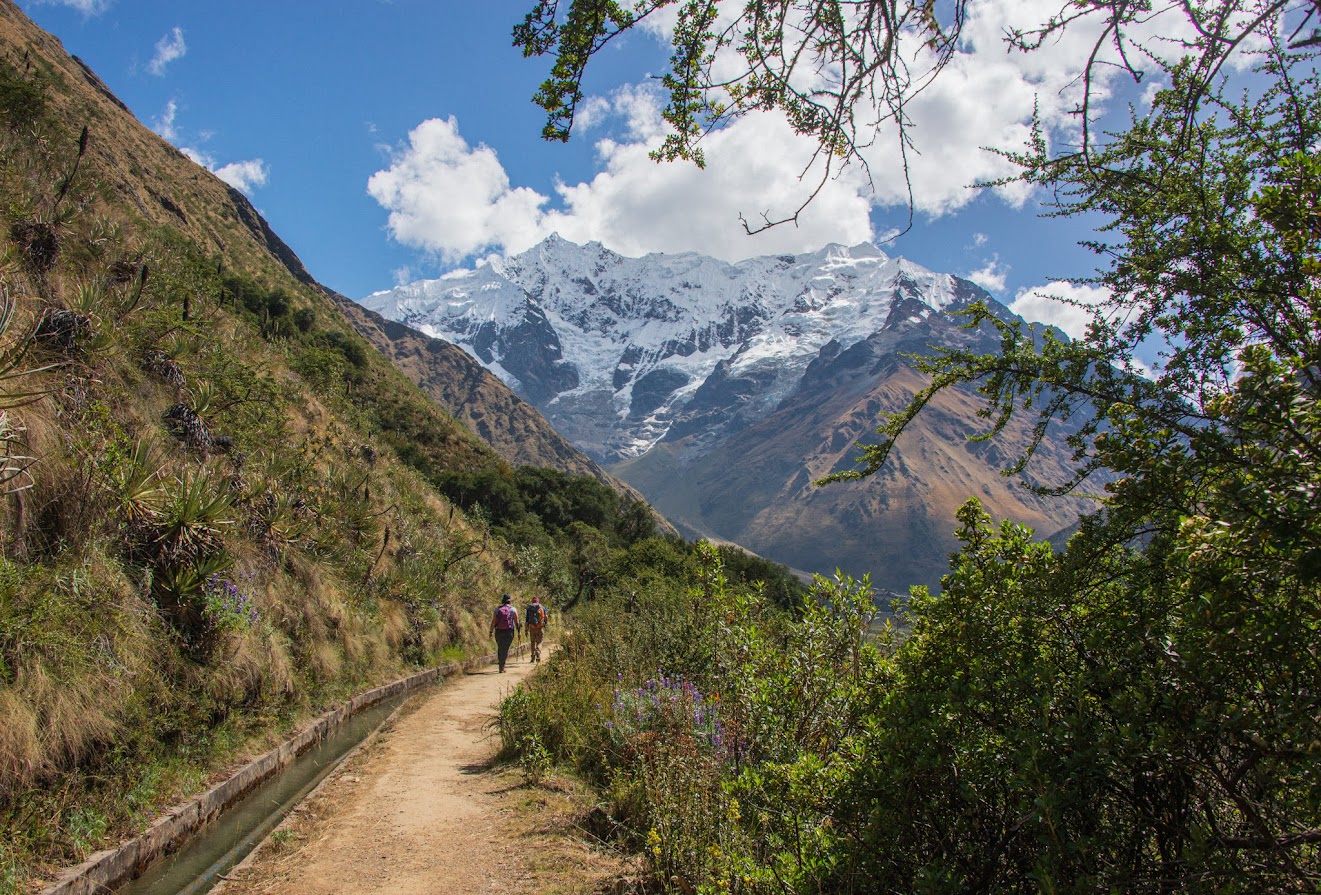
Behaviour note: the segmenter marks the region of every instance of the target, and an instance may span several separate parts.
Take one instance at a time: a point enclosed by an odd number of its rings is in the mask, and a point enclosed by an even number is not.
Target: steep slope
[[[774,560],[808,571],[871,571],[880,585],[901,591],[914,583],[936,584],[953,546],[954,509],[975,494],[995,513],[1026,521],[1047,534],[1071,524],[1085,507],[1079,500],[1043,499],[1000,474],[1021,431],[988,446],[967,439],[985,428],[972,395],[950,396],[913,426],[887,471],[868,482],[819,488],[810,484],[830,472],[850,468],[858,443],[872,437],[882,413],[897,410],[922,384],[905,358],[950,346],[992,351],[998,343],[992,327],[966,331],[957,312],[979,301],[1004,320],[1018,319],[975,284],[887,256],[873,246],[831,247],[800,256],[775,256],[728,264],[693,254],[626,259],[595,244],[580,247],[554,236],[520,256],[369,296],[365,305],[464,347],[534,404],[568,438],[640,491],[661,511],[689,533],[736,541]],[[1043,449],[1043,470],[1063,472],[1067,458],[1062,439],[1053,437]]]
[[[34,27],[10,1],[0,2],[0,35],[26,65],[40,67],[55,88],[46,90],[47,100],[58,117],[88,126],[90,134],[86,163],[99,173],[102,189],[133,209],[137,218],[182,237],[200,254],[215,257],[220,268],[242,271],[262,286],[307,286],[325,300],[316,303],[334,317],[347,313],[355,329],[363,318],[359,308],[317,282],[242,193],[207,172],[153,132],[141,125],[83,62],[66,54],[57,39]],[[497,380],[479,381],[471,372],[449,362],[428,374],[428,394],[510,463],[549,466],[567,472],[609,479],[603,471],[566,442],[538,416],[517,409],[521,401]],[[372,338],[373,326],[363,332],[378,349],[384,349],[389,340]],[[458,374],[460,382],[445,384],[444,376]],[[444,438],[456,446],[467,434]]]
[[[276,268],[305,285],[314,282],[294,253],[271,230],[244,195],[206,171],[139,122],[83,61],[68,55],[58,39],[35,27],[11,0],[1,0],[0,5],[0,39],[12,55],[16,70],[44,80],[43,93],[53,116],[75,129],[87,124],[92,137],[88,146],[87,165],[95,168],[103,189],[121,201],[139,220],[167,228],[188,240],[206,255],[223,254],[230,267],[272,274]]]
[[[219,764],[274,742],[293,725],[349,694],[440,659],[485,649],[489,599],[502,591],[549,594],[483,519],[469,517],[434,488],[444,476],[509,477],[509,464],[426,396],[354,331],[329,291],[317,283],[244,198],[140,125],[95,76],[5,0],[0,0],[0,395],[0,892],[34,891],[39,878],[139,829],[158,810],[202,786]]]

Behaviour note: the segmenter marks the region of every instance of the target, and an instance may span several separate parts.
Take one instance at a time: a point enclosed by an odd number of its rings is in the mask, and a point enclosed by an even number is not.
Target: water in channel
[[[244,859],[262,840],[339,762],[348,752],[381,724],[411,694],[403,693],[362,710],[327,733],[323,739],[234,805],[175,852],[152,865],[140,876],[115,890],[115,895],[199,895],[208,891],[220,881],[220,876]]]

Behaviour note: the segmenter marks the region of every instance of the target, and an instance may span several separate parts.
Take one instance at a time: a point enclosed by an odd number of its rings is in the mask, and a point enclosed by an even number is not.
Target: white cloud
[[[97,15],[104,11],[109,5],[109,0],[35,0],[40,5],[57,5],[66,6],[79,11],[88,16]]]
[[[1042,286],[1020,290],[1009,307],[1011,311],[1028,320],[1056,326],[1067,334],[1070,338],[1077,339],[1085,335],[1087,326],[1103,309],[1110,298],[1110,293],[1105,288],[1055,281]]]
[[[250,195],[254,189],[263,186],[267,183],[269,172],[263,160],[261,158],[229,163],[213,169],[213,173],[220,179],[242,192]]]
[[[738,221],[741,213],[755,226],[763,213],[775,218],[796,210],[817,184],[799,181],[812,149],[795,136],[779,116],[758,113],[741,120],[737,126],[711,135],[705,143],[706,169],[683,163],[655,163],[647,155],[655,140],[601,141],[596,145],[603,169],[590,181],[558,188],[562,206],[545,214],[546,227],[580,243],[594,238],[625,254],[696,250],[730,260],[784,251],[797,251],[831,242],[854,244],[873,238],[869,201],[860,171],[850,170],[828,180],[795,224],[785,224],[749,238]],[[659,124],[648,122],[637,103],[629,100],[630,134],[642,135]]]
[[[265,185],[269,177],[269,170],[262,158],[221,164],[213,157],[202,151],[189,147],[179,147],[180,152],[199,165],[209,170],[223,181],[249,196],[257,188]]]
[[[425,120],[410,133],[408,145],[394,152],[390,167],[372,174],[367,184],[368,193],[389,211],[388,228],[396,240],[438,254],[450,264],[473,254],[497,248],[516,250],[532,245],[545,233],[540,223],[541,207],[548,199],[533,190],[513,187],[495,152],[484,144],[472,148],[459,133],[457,122],[452,118]]]
[[[611,104],[607,98],[599,96],[592,96],[585,99],[576,107],[575,111],[573,128],[576,135],[584,135],[597,126],[610,114]]]
[[[159,40],[155,46],[155,55],[148,65],[149,70],[153,75],[162,76],[170,63],[184,56],[187,50],[182,29],[177,26]]]
[[[172,143],[176,143],[178,139],[178,134],[175,128],[175,121],[178,109],[176,100],[172,98],[167,103],[161,114],[152,123],[152,129],[165,140]]]
[[[597,172],[579,182],[559,183],[549,194],[513,183],[493,148],[467,143],[455,118],[425,120],[410,133],[406,144],[390,149],[390,164],[370,177],[367,190],[388,212],[388,230],[397,241],[433,253],[452,265],[479,253],[521,251],[554,230],[577,243],[598,240],[622,254],[695,250],[729,260],[776,252],[812,250],[830,241],[850,244],[875,238],[870,214],[878,208],[906,206],[911,198],[918,213],[934,218],[960,210],[979,195],[971,184],[1009,179],[1018,171],[1011,161],[986,147],[1015,151],[1027,146],[1037,114],[1053,147],[1078,143],[1081,133],[1075,113],[1080,100],[1079,60],[1086,59],[1102,30],[1101,19],[1079,21],[1033,53],[1007,52],[1003,37],[1008,30],[1029,30],[1058,12],[1059,0],[971,0],[960,49],[937,78],[904,106],[915,148],[903,159],[895,127],[881,124],[862,153],[866,165],[836,171],[822,184],[820,168],[810,166],[815,143],[794,134],[782,115],[758,110],[703,138],[706,169],[683,163],[657,165],[647,156],[666,133],[659,111],[664,99],[650,82],[583,99],[579,106],[576,136],[595,139]],[[791,216],[819,184],[820,192],[796,220],[749,239],[738,220]],[[1130,32],[1156,40],[1182,37],[1188,23],[1179,15],[1166,15]],[[1092,83],[1093,102],[1104,104],[1123,82],[1119,67],[1101,65]],[[1031,198],[1031,187],[1011,181],[991,189],[1000,202],[1019,209]],[[1005,271],[994,261],[971,276],[993,291],[1004,291]],[[913,71],[922,71],[929,61],[927,48],[912,41],[905,51]],[[663,37],[674,23],[672,12],[648,19],[644,31]],[[722,6],[722,23],[743,7],[729,1]],[[714,64],[723,71],[731,62],[723,53]]]
[[[1013,302],[1008,305],[1010,310],[1027,320],[1056,326],[1073,340],[1085,337],[1088,324],[1094,319],[1103,315],[1113,318],[1120,311],[1114,306],[1110,292],[1101,287],[1057,281],[1042,286],[1020,290]],[[1113,359],[1141,377],[1154,380],[1159,374],[1160,342],[1140,345],[1135,353]]]
[[[454,118],[426,120],[409,134],[408,144],[392,152],[391,165],[370,177],[367,191],[389,212],[388,229],[396,240],[437,254],[449,264],[486,250],[521,252],[555,230],[574,242],[598,241],[624,254],[697,250],[729,260],[835,242],[853,244],[871,239],[870,205],[856,170],[828,181],[796,224],[778,227],[752,238],[746,236],[737,216],[745,212],[754,224],[760,212],[779,214],[797,207],[815,186],[798,180],[811,151],[776,115],[750,116],[734,128],[712,135],[706,145],[707,169],[683,163],[655,163],[647,154],[661,128],[657,108],[645,90],[620,92],[612,101],[613,114],[625,122],[624,140],[604,138],[595,145],[601,170],[590,181],[556,186],[557,207],[551,208],[551,196],[513,185],[493,149],[466,143]]]
[[[1000,264],[998,256],[986,262],[983,267],[966,275],[967,278],[989,292],[994,293],[1004,292],[1008,270]]]
[[[182,154],[213,173],[222,180],[245,194],[251,195],[254,190],[267,184],[269,177],[269,170],[264,161],[259,158],[234,162],[222,163],[205,151],[193,147],[180,145],[183,136],[176,124],[179,109],[176,100],[171,99],[156,119],[152,123],[153,130],[163,138],[176,146]],[[199,135],[204,142],[212,137],[210,132],[203,132]]]

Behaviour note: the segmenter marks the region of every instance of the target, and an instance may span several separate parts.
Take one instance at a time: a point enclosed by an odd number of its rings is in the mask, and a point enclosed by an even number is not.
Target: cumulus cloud
[[[966,275],[966,278],[992,293],[1000,293],[1005,289],[1008,270],[1000,264],[998,257],[995,257],[985,263],[983,267]]]
[[[228,163],[213,169],[213,173],[222,180],[244,193],[249,195],[256,188],[263,186],[267,183],[269,173],[266,165],[261,158]]]
[[[642,90],[623,91],[612,100],[612,113],[624,123],[622,139],[603,138],[595,145],[601,170],[587,182],[557,185],[554,197],[512,183],[493,148],[471,145],[464,139],[454,118],[428,120],[410,132],[407,144],[392,151],[389,167],[373,174],[367,192],[389,211],[388,230],[397,241],[432,252],[451,264],[483,251],[523,251],[553,231],[578,242],[597,240],[624,254],[697,250],[730,260],[833,242],[853,244],[871,239],[870,206],[855,171],[829,180],[795,226],[779,227],[749,239],[738,221],[742,212],[755,224],[763,211],[775,214],[801,204],[815,185],[797,179],[812,152],[776,115],[748,117],[738,127],[712,135],[706,147],[708,167],[653,162],[647,155],[661,126],[657,106]]]
[[[196,163],[206,168],[222,180],[247,195],[251,195],[252,191],[266,184],[269,176],[269,170],[262,158],[222,164],[206,153],[190,147],[179,147],[181,152]]]
[[[170,63],[184,56],[187,50],[182,29],[177,26],[159,40],[155,46],[155,54],[148,65],[149,72],[157,76],[162,76]]]
[[[1100,287],[1056,281],[1042,286],[1020,290],[1009,306],[1010,310],[1027,320],[1044,323],[1058,327],[1071,338],[1077,339],[1085,335],[1087,326],[1104,307],[1110,296],[1108,291]]]
[[[161,137],[171,143],[176,143],[179,136],[175,127],[175,121],[178,110],[176,99],[170,99],[162,112],[152,123],[152,129]]]
[[[546,197],[530,189],[513,187],[494,150],[484,145],[472,146],[460,135],[455,118],[425,120],[409,134],[408,144],[394,152],[390,167],[370,176],[367,192],[389,211],[388,228],[397,241],[433,252],[452,263],[467,256],[499,247],[516,250],[533,245],[545,232],[540,222]]]
[[[1081,21],[1033,53],[1006,52],[1004,33],[1030,29],[1058,13],[1058,0],[984,0],[970,5],[962,45],[940,74],[904,107],[913,144],[905,154],[897,129],[884,121],[863,135],[862,164],[825,173],[812,140],[795,135],[781,114],[756,110],[709,134],[702,140],[706,169],[683,163],[658,165],[647,156],[667,130],[659,112],[664,99],[651,84],[626,86],[606,96],[586,97],[579,105],[576,137],[593,139],[597,166],[593,175],[543,192],[513,183],[493,148],[467,142],[454,118],[424,120],[389,155],[388,165],[370,177],[367,191],[388,213],[388,230],[398,242],[425,250],[453,265],[481,253],[521,251],[554,230],[576,242],[598,241],[625,254],[695,250],[730,260],[777,252],[811,250],[829,242],[851,244],[875,238],[871,216],[876,209],[908,206],[931,219],[958,211],[979,195],[973,184],[1006,180],[1018,172],[1011,161],[987,147],[1016,151],[1029,144],[1035,115],[1051,145],[1068,146],[1082,139],[1076,113],[1082,87],[1077,65],[1093,49],[1103,22]],[[1103,104],[1120,85],[1120,68],[1101,66],[1092,82],[1093,101]],[[991,188],[998,200],[1016,209],[1031,199],[1031,187],[1009,181]],[[790,223],[749,238],[741,225],[790,216],[819,188],[814,200]],[[971,277],[996,292],[1005,289],[1005,271],[992,261]],[[1152,17],[1151,35],[1175,38],[1186,24],[1178,15]],[[673,24],[671,13],[647,18],[645,30],[663,40]],[[914,71],[924,70],[930,53],[919,40],[904,51]],[[721,11],[725,21],[742,6],[727,2]],[[721,70],[734,64],[723,54],[714,63]]]

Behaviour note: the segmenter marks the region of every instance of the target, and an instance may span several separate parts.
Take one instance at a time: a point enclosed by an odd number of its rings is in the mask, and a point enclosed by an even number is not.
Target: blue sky
[[[606,53],[592,73],[590,115],[568,146],[541,141],[542,113],[529,101],[547,70],[544,60],[526,60],[511,46],[510,32],[532,0],[392,0],[195,3],[149,0],[19,0],[24,11],[92,67],[142,122],[244,191],[319,281],[353,298],[529,246],[553,229],[580,243],[594,238],[625,254],[695,250],[731,259],[775,252],[815,250],[827,242],[878,240],[906,219],[893,154],[878,146],[869,185],[851,174],[835,182],[798,227],[783,226],[755,239],[743,235],[736,214],[791,207],[803,188],[795,177],[804,149],[775,119],[748,120],[710,145],[708,170],[656,165],[644,157],[659,135],[647,76],[665,64],[660,42],[641,32]],[[1051,69],[1077,47],[1058,46],[1039,59],[1011,58],[997,41],[1004,22],[1047,0],[983,0],[978,6],[999,11],[974,24],[966,63],[946,72],[915,114],[920,149],[914,184],[919,209],[914,230],[881,247],[933,269],[971,277],[1031,317],[1067,322],[1059,308],[1033,306],[1024,293],[1058,279],[1088,275],[1094,258],[1075,244],[1089,234],[1081,222],[1040,219],[1036,197],[1017,191],[970,191],[971,181],[1005,171],[983,145],[1021,146],[1031,105],[1038,102],[1068,140],[1067,82]]]

